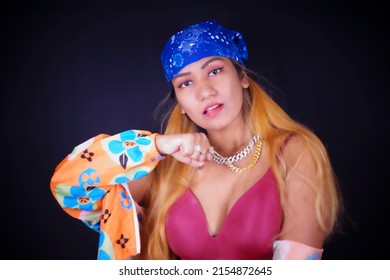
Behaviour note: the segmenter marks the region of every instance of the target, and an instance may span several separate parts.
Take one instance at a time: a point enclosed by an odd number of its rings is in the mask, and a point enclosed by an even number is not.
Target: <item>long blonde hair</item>
[[[337,189],[336,182],[325,147],[315,134],[307,128],[290,118],[280,106],[276,104],[257,82],[248,77],[249,81],[249,90],[244,91],[243,111],[245,120],[254,133],[260,134],[270,148],[269,159],[272,170],[275,175],[280,191],[282,208],[285,203],[285,197],[286,179],[289,172],[280,151],[284,140],[289,134],[301,138],[304,148],[311,152],[314,161],[317,178],[314,188],[316,193],[315,207],[318,221],[323,231],[329,235],[334,228],[337,218],[339,206],[339,195]],[[167,212],[174,202],[186,188],[190,179],[192,169],[187,165],[177,161],[171,157],[166,157],[155,169],[144,222],[141,228],[141,234],[142,246],[140,259],[175,259],[174,255],[169,248],[165,232],[165,220]],[[170,112],[164,134],[186,133],[197,132],[198,128],[186,115],[182,115],[180,108],[176,103]]]

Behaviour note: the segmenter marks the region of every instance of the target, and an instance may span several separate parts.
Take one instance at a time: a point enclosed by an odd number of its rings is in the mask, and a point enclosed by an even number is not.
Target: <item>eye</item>
[[[210,71],[209,76],[211,76],[216,75],[222,71],[223,67],[219,67],[221,68],[212,69],[214,70]]]
[[[185,82],[179,84],[178,87],[179,88],[184,88],[189,86],[193,83],[192,82],[191,80],[188,80],[184,81]]]

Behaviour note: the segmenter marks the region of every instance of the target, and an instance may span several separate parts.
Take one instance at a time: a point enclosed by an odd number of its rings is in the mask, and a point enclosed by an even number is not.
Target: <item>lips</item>
[[[204,111],[203,109],[203,114],[208,116],[212,116],[218,113],[223,108],[223,104],[221,103],[214,103],[216,104],[211,104],[205,107]]]

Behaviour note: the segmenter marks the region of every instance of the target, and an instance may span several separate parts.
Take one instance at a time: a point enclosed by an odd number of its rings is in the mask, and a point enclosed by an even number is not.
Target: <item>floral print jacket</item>
[[[75,147],[73,151],[57,166],[51,179],[50,186],[52,192],[59,204],[69,215],[82,221],[89,227],[100,233],[98,259],[128,259],[140,252],[140,246],[138,222],[134,203],[126,183],[140,178],[151,172],[163,157],[158,152],[155,146],[155,139],[156,135],[144,130],[130,130],[111,136],[104,134],[98,135]]]

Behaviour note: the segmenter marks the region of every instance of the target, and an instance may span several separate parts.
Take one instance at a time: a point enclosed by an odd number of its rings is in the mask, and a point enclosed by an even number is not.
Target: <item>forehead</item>
[[[210,56],[201,59],[195,62],[189,64],[182,69],[178,74],[189,72],[192,70],[201,69],[201,70],[207,67],[207,65],[211,64],[216,62],[225,64],[230,63],[230,59],[224,57],[216,56]]]

